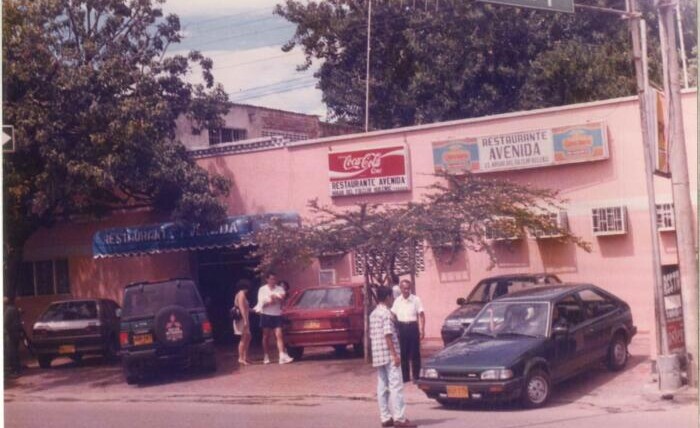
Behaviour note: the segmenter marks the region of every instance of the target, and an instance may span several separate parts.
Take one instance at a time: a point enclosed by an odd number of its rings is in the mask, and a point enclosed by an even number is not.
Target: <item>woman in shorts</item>
[[[238,348],[238,363],[241,365],[248,365],[248,350],[251,339],[250,324],[250,309],[248,301],[248,294],[252,286],[252,282],[243,278],[237,284],[238,291],[234,298],[234,304],[240,311],[241,315],[240,319],[233,321],[233,326],[234,334],[240,336]]]

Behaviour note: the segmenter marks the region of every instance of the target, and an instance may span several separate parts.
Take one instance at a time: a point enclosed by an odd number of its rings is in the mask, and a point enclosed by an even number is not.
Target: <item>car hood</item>
[[[526,337],[491,338],[479,336],[471,336],[467,335],[457,340],[439,352],[425,363],[425,367],[442,368],[463,368],[508,367],[526,354],[531,352],[540,347],[545,340],[544,338]]]
[[[480,303],[469,303],[459,307],[452,312],[447,316],[447,319],[473,319],[483,307],[486,304]]]

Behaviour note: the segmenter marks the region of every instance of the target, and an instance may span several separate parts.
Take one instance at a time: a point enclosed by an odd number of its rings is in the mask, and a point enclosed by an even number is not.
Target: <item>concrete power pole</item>
[[[660,37],[664,39],[668,66],[664,71],[669,84],[668,96],[669,104],[669,166],[671,174],[672,189],[680,273],[686,350],[688,354],[687,365],[688,381],[691,386],[698,386],[698,273],[697,250],[695,243],[694,216],[690,193],[690,188],[681,98],[679,60],[676,37],[676,26],[674,22],[674,9],[678,0],[663,1],[657,3],[660,23]]]

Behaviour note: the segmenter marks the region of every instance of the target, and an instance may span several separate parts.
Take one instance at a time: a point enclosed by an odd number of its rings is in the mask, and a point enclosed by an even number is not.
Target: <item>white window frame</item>
[[[660,232],[675,231],[675,222],[674,209],[673,203],[656,203],[656,212],[657,230]]]
[[[607,207],[603,207],[593,208],[591,212],[592,228],[592,232],[594,236],[605,236],[622,235],[627,234],[628,230],[627,206],[609,206]],[[596,227],[596,217],[598,220],[598,224]]]
[[[331,285],[336,283],[336,270],[334,269],[319,269],[319,285]],[[331,282],[324,282],[323,280],[323,276],[330,274],[331,278]]]
[[[566,211],[560,211],[554,212],[545,213],[557,226],[559,228],[563,230],[570,231],[568,219],[568,215]],[[541,230],[530,230],[531,235],[536,239],[540,239],[559,238],[564,235],[560,233],[546,233]]]
[[[488,241],[496,242],[507,241],[512,241],[519,240],[523,238],[524,233],[521,229],[518,234],[507,236],[500,236],[496,234],[494,230],[490,228],[488,224],[486,224],[484,232],[484,238]],[[500,221],[506,221],[515,223],[515,218],[509,217],[501,217],[494,219]]]

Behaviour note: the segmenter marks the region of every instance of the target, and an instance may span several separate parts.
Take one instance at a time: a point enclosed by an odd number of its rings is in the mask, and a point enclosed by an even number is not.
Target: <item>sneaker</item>
[[[393,419],[390,419],[381,423],[381,427],[392,427],[394,426],[394,422]]]
[[[268,355],[265,355],[263,360],[263,364],[270,364],[270,359]]]
[[[279,360],[279,364],[285,364],[290,363],[294,361],[295,360],[286,354],[281,354]]]

